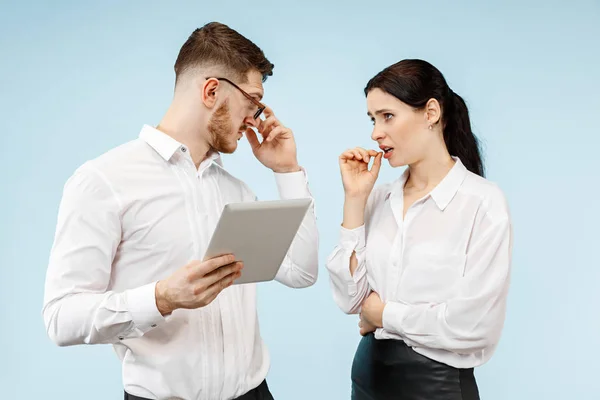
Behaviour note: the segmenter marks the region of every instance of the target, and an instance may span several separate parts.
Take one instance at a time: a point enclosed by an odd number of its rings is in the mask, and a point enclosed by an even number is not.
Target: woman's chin
[[[389,165],[393,168],[402,167],[407,165],[407,162],[403,159],[397,155],[394,156],[389,159],[388,160]]]

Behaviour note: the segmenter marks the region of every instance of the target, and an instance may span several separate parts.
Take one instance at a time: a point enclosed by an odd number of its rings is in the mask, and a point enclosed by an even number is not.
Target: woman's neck
[[[453,167],[455,163],[454,159],[446,152],[446,154],[441,156],[425,158],[413,164],[409,165],[409,176],[405,185],[405,188],[420,191],[431,189],[439,184]]]

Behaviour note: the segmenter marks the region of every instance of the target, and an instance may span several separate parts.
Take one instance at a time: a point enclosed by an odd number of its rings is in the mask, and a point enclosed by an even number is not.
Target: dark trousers
[[[235,399],[242,400],[274,400],[274,399],[268,387],[266,380],[259,385],[259,386],[243,395]],[[147,399],[131,395],[125,392],[124,395],[124,400],[149,400]]]
[[[480,400],[479,393],[473,369],[457,369],[430,359],[419,354],[400,340],[378,340],[374,338],[373,334],[369,334],[361,339],[352,366],[352,400]]]

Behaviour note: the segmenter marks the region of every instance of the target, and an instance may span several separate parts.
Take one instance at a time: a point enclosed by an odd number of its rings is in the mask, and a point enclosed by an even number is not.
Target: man
[[[66,183],[60,207],[56,233],[47,274],[43,315],[49,337],[59,346],[111,343],[122,362],[125,399],[272,399],[265,379],[269,366],[269,355],[260,335],[256,310],[256,287],[252,284],[230,286],[242,267],[229,255],[202,262],[203,254],[225,203],[256,200],[251,190],[224,169],[219,155],[233,153],[244,131],[257,160],[273,171],[281,199],[310,197],[304,170],[298,164],[293,132],[277,119],[272,110],[261,103],[264,83],[274,67],[254,43],[223,24],[211,23],[193,32],[182,48],[175,64],[176,80],[174,98],[164,117],[156,127],[144,125],[138,138],[120,146],[81,166]],[[287,286],[300,288],[312,285],[318,277],[318,235],[314,212],[311,207],[275,280]],[[260,141],[254,129],[263,137]]]

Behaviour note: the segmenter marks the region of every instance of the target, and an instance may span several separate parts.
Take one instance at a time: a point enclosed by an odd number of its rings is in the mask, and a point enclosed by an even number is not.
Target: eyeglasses
[[[258,107],[258,109],[255,113],[253,117],[255,119],[257,119],[262,113],[265,110],[266,106],[258,101],[253,97],[246,92],[237,85],[228,79],[226,78],[219,77],[215,77],[214,79],[226,81],[237,89],[249,100],[256,106]],[[205,78],[208,79],[212,79],[210,78]]]

